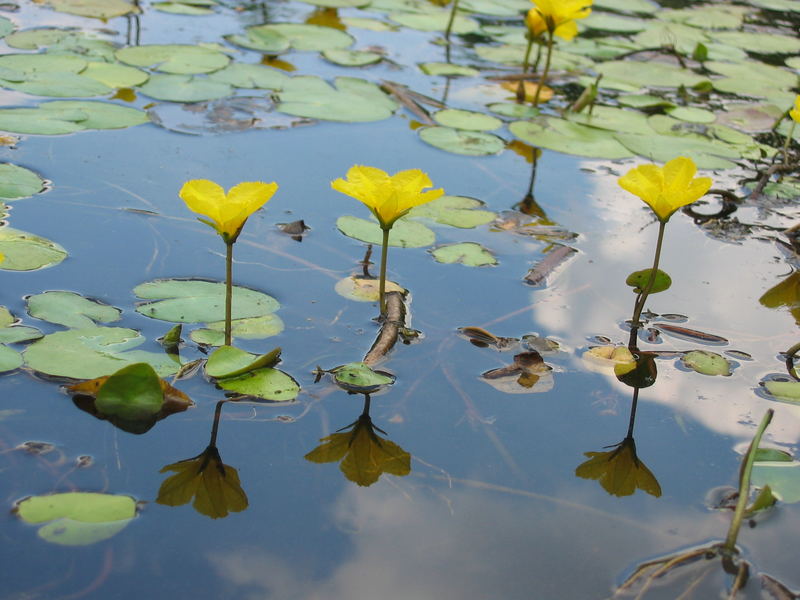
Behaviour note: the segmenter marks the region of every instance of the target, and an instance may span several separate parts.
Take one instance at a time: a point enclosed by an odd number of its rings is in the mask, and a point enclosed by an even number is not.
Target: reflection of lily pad
[[[437,126],[438,127],[426,127],[418,132],[421,140],[433,146],[451,153],[472,156],[483,156],[497,154],[505,149],[505,141],[496,135],[475,131],[466,131]]]
[[[7,163],[0,164],[0,199],[4,200],[15,200],[31,196],[38,193],[44,189],[44,181],[35,173],[23,167]]]
[[[23,271],[29,271],[52,266],[61,262],[68,254],[60,245],[44,238],[8,227],[0,227],[0,252],[6,257],[0,264],[0,270]]]
[[[390,231],[389,246],[412,247],[423,247],[433,244],[435,240],[435,233],[429,228],[419,223],[403,219],[396,222]],[[382,231],[377,221],[371,221],[348,215],[337,218],[336,226],[344,235],[368,243],[378,245],[382,244]]]
[[[335,79],[335,88],[317,76],[299,76],[291,79],[278,94],[280,101],[278,110],[287,114],[333,121],[362,122],[383,120],[391,116],[397,105],[373,83],[358,78],[340,77]]]
[[[63,291],[50,291],[44,293],[31,296],[27,298],[28,312],[32,317],[73,328],[81,328],[90,327],[99,322],[105,323],[117,321],[121,318],[121,310],[82,296],[73,292]]]
[[[437,247],[439,248],[430,251],[437,262],[448,264],[458,263],[468,266],[484,266],[497,264],[497,261],[490,251],[479,244],[472,242],[466,242]]]
[[[462,196],[455,196],[445,195],[431,202],[415,207],[408,213],[408,217],[418,217],[431,219],[441,224],[462,228],[472,228],[489,223],[495,219],[497,215],[493,211],[484,210],[485,204],[479,200]]]
[[[134,46],[123,48],[117,51],[116,55],[119,60],[127,64],[140,67],[149,67],[164,73],[185,75],[192,74],[208,73],[219,70],[227,65],[230,59],[223,53],[206,47],[174,44],[168,45],[155,44],[151,45]]]

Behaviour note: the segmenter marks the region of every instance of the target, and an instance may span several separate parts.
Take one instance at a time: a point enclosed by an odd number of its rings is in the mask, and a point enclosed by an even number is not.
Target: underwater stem
[[[383,231],[382,247],[380,271],[379,292],[380,312],[382,316],[386,314],[385,287],[386,289],[386,270],[390,228],[385,228]]]
[[[233,247],[234,242],[230,241],[226,241],[226,284],[225,307],[225,327],[224,331],[225,341],[225,345],[231,346],[232,342],[232,280]]]
[[[543,73],[541,78],[538,83],[533,103],[534,106],[538,106],[541,90],[546,84],[550,68],[554,41],[553,37],[553,33],[548,27],[547,53]]]

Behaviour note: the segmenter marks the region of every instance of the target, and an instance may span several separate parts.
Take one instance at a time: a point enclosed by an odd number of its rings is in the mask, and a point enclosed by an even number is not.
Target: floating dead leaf
[[[538,352],[524,352],[514,356],[514,361],[512,365],[487,371],[481,375],[481,379],[499,391],[514,394],[547,392],[553,388],[554,380],[551,372],[552,368],[548,366]]]
[[[532,215],[517,211],[510,210],[501,212],[492,224],[492,229],[533,237],[545,241],[569,241],[577,238],[577,234],[555,224],[542,215]]]
[[[0,136],[0,146],[4,146],[11,147],[15,146],[19,141],[20,138],[12,135],[5,134]]]
[[[284,233],[290,236],[295,241],[301,242],[306,231],[311,230],[302,219],[289,223],[281,223],[277,224],[278,228]]]
[[[539,88],[539,84],[531,81],[522,81],[525,96],[524,98],[525,102],[533,103],[536,97],[537,89]],[[543,86],[539,95],[539,102],[547,102],[552,98],[554,93],[552,89],[546,86]],[[519,88],[520,82],[516,81],[507,81],[500,84],[502,88],[511,92],[516,95]]]
[[[604,345],[589,348],[582,356],[583,363],[592,371],[612,375],[618,365],[629,366],[635,366],[635,360],[629,348],[625,346]]]
[[[339,281],[335,286],[335,291],[340,295],[346,298],[358,301],[367,302],[373,302],[379,300],[379,280],[360,277],[353,275]],[[399,292],[404,295],[407,291],[394,282],[386,281],[386,292]]]
[[[669,324],[657,323],[656,327],[663,332],[679,338],[687,339],[693,341],[710,345],[724,345],[729,343],[727,339],[717,335],[711,334],[701,331]]]
[[[524,281],[530,285],[537,286],[546,283],[547,278],[551,276],[555,270],[559,267],[575,254],[578,251],[570,246],[559,245],[546,254],[544,258],[529,271],[524,278]]]
[[[486,330],[479,327],[466,326],[458,329],[459,334],[475,346],[483,348],[492,347],[500,351],[504,351],[516,348],[519,342],[519,338],[503,337],[499,337],[492,334]]]

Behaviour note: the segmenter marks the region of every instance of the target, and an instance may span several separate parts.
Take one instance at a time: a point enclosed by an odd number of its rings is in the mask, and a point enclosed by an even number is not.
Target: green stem
[[[796,123],[793,119],[792,122],[789,133],[786,138],[783,148],[783,163],[784,165],[788,164],[788,149],[791,141],[793,137]]]
[[[765,414],[745,455],[743,465],[740,476],[739,489],[739,494],[733,518],[723,547],[726,552],[731,553],[735,552],[735,546],[739,531],[743,520],[746,507],[749,497],[750,480],[753,464],[755,461],[756,450],[758,449],[762,436],[770,422],[774,413],[773,409],[769,409]]]
[[[533,34],[529,33],[527,37],[527,45],[523,63],[523,68],[522,70],[523,74],[527,74],[529,67],[529,62],[530,54],[534,40]],[[517,89],[516,96],[517,103],[523,103],[525,99],[525,88],[524,84],[525,80],[524,78],[519,81]]]
[[[225,345],[231,346],[232,342],[232,268],[233,260],[233,248],[234,242],[228,241],[226,244],[226,284],[225,307],[225,328],[224,332],[225,340]]]
[[[546,84],[549,73],[551,62],[553,47],[553,33],[548,27],[547,53],[543,73],[538,84],[533,103],[534,106],[538,106],[541,90]]]
[[[386,270],[390,228],[385,228],[383,231],[382,247],[380,271],[379,289],[380,311],[382,316],[386,314],[385,290],[386,286]]]
[[[456,14],[458,6],[459,0],[453,0],[451,11],[445,32],[445,40],[449,43],[450,37]]]
[[[659,221],[659,230],[653,266],[647,283],[636,302],[631,322],[632,331],[635,335],[635,331],[641,325],[640,320],[641,313],[648,296],[650,294],[655,282],[659,264],[663,241],[666,224],[666,221]]]

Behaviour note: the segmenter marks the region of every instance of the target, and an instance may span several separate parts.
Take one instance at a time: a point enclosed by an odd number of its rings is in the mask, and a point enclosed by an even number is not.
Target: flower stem
[[[225,340],[225,345],[231,346],[232,342],[232,268],[233,260],[233,241],[226,241],[226,284],[225,307],[225,328],[224,332]]]
[[[459,0],[453,0],[451,11],[445,32],[444,36],[449,45],[450,36],[452,31],[457,9],[458,9]]]
[[[533,34],[529,33],[527,37],[527,45],[523,63],[523,74],[527,74],[529,67],[529,60],[534,40]],[[517,103],[523,103],[525,99],[525,78],[519,80],[519,83],[517,88],[516,97]]]
[[[786,165],[788,164],[788,151],[790,143],[793,137],[796,123],[793,119],[792,121],[790,131],[786,137],[785,142],[783,148],[783,164]]]
[[[631,337],[633,340],[637,329],[641,326],[640,319],[641,314],[648,296],[651,292],[656,280],[662,247],[665,229],[666,225],[666,221],[659,221],[659,230],[653,266],[650,273],[647,283],[638,298],[635,304],[634,311],[631,321],[632,334]]]
[[[383,231],[382,247],[380,271],[379,289],[380,311],[382,316],[386,314],[385,289],[386,287],[386,270],[390,228],[384,228]]]
[[[547,52],[543,73],[541,78],[538,83],[533,103],[534,106],[538,106],[541,90],[546,84],[549,73],[551,62],[553,47],[553,33],[548,27]]]

